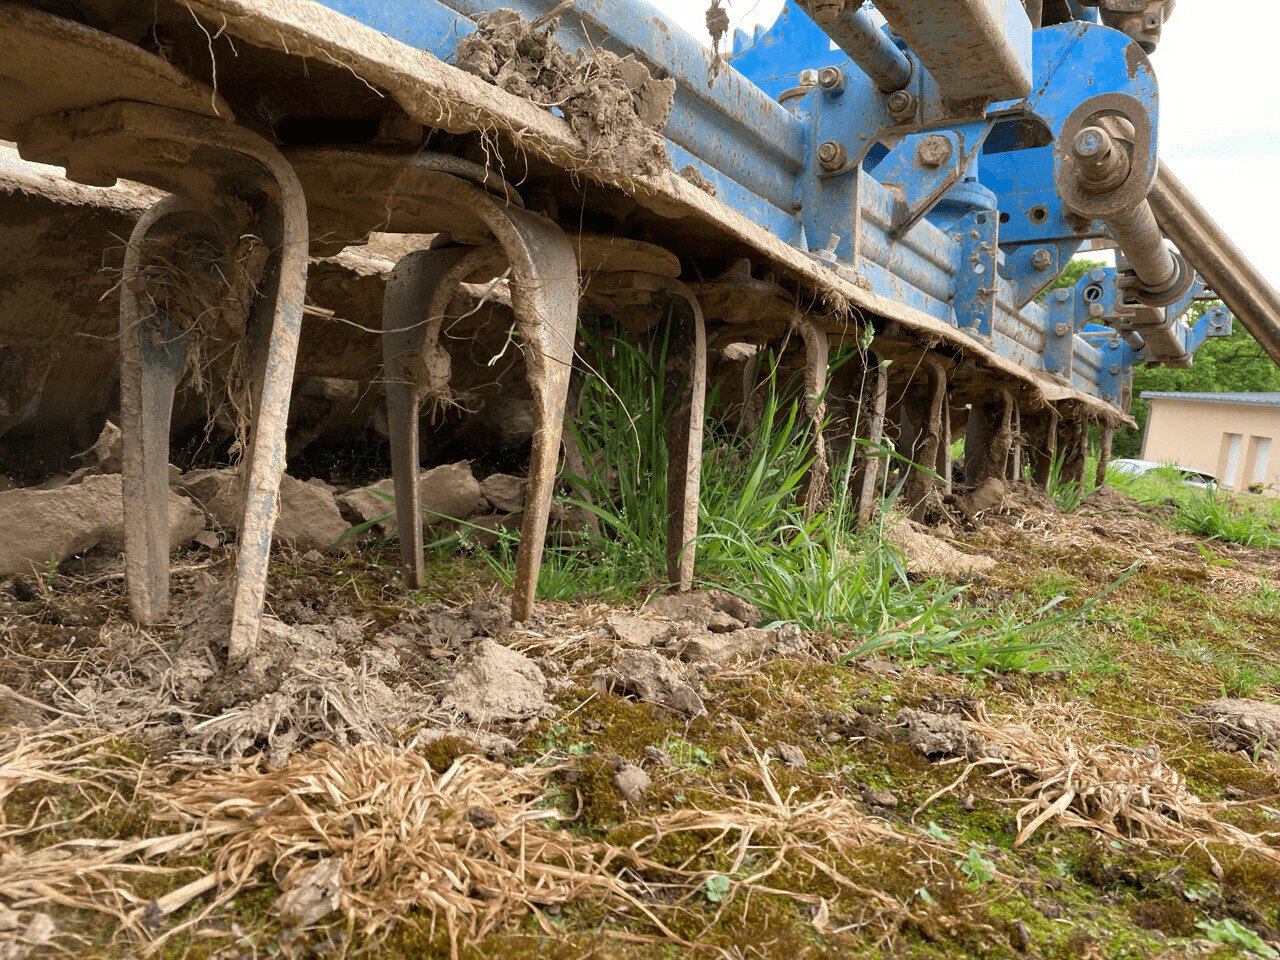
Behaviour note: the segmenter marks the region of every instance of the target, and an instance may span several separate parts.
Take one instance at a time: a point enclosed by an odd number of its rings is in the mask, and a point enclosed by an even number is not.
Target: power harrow
[[[246,429],[228,661],[243,662],[257,643],[295,376],[319,371],[332,344],[302,336],[313,259],[390,234],[417,238],[386,279],[380,334],[358,359],[384,388],[405,578],[422,583],[418,417],[450,392],[449,318],[477,308],[467,291],[497,291],[522,352],[535,420],[512,617],[530,617],[561,450],[579,323],[610,317],[634,332],[664,328],[678,356],[670,446],[668,554],[672,582],[687,588],[693,577],[708,352],[735,344],[800,347],[809,417],[825,423],[826,402],[860,414],[836,419],[826,436],[856,429],[865,450],[889,442],[911,463],[904,496],[917,511],[950,486],[955,471],[970,483],[1031,473],[1044,484],[1056,457],[1069,477],[1082,475],[1089,425],[1101,426],[1105,455],[1113,428],[1128,421],[1131,375],[1137,364],[1187,365],[1206,338],[1230,333],[1233,316],[1280,362],[1279,298],[1159,160],[1160,95],[1151,59],[1173,0],[818,0],[790,0],[772,27],[730,38],[719,0],[706,13],[717,47],[710,50],[639,0],[35,0],[0,3],[0,134],[28,161],[62,167],[68,180],[95,188],[131,180],[147,201],[129,236],[118,284],[118,365],[129,598],[143,623],[165,615],[169,588],[166,489],[174,395],[211,340],[234,346],[202,371],[235,382]],[[11,302],[0,319],[1,431],[15,427],[48,390],[49,349],[33,348],[23,312]],[[1079,250],[1114,247],[1115,265],[1090,270],[1073,286],[1046,291]],[[860,463],[859,513],[874,510],[881,456]],[[849,343],[866,348],[828,384],[830,352]],[[156,271],[157,249],[183,258],[182,271]],[[962,472],[949,461],[957,437],[967,438]],[[1221,306],[1187,320],[1193,302],[1221,299]],[[817,468],[810,499],[824,496]],[[75,335],[53,324],[51,340]]]

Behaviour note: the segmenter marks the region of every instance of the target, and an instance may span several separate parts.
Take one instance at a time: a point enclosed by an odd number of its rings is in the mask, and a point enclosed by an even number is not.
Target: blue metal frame
[[[715,186],[718,201],[828,267],[851,267],[878,293],[955,326],[1000,355],[1112,403],[1120,404],[1126,379],[1137,362],[1185,361],[1206,338],[1231,327],[1218,308],[1191,327],[1180,318],[1203,286],[1155,318],[1185,350],[1183,358],[1156,357],[1117,334],[1133,311],[1123,300],[1114,269],[1036,302],[1087,239],[1108,237],[1104,224],[1072,215],[1059,193],[1064,159],[1054,145],[1068,125],[1107,96],[1107,111],[1138,118],[1139,154],[1152,159],[1142,175],[1154,176],[1159,117],[1158,87],[1147,58],[1126,35],[1096,24],[1096,9],[1072,3],[1078,20],[1031,32],[1018,4],[1012,4],[1006,50],[1032,67],[1032,90],[1024,99],[980,105],[948,103],[920,59],[898,41],[913,66],[909,85],[891,99],[791,0],[770,29],[734,36],[730,67],[714,72],[710,52],[646,3],[633,0],[580,0],[561,18],[556,37],[570,51],[601,47],[640,59],[678,83],[674,108],[664,132],[673,169],[695,168]],[[481,14],[506,6],[532,19],[554,10],[559,0],[325,0],[326,5],[448,62]],[[827,66],[842,70],[841,82],[818,86],[815,72]],[[837,162],[819,162],[819,146],[830,143]]]

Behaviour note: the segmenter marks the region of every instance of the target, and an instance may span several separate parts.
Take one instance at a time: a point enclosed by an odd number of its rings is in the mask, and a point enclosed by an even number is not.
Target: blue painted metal
[[[561,18],[556,37],[571,52],[602,48],[638,59],[678,83],[674,107],[664,132],[674,172],[691,167],[713,184],[718,201],[820,263],[854,270],[875,292],[965,331],[996,354],[1118,404],[1134,364],[1163,359],[1144,352],[1132,306],[1124,302],[1113,270],[1085,277],[1073,288],[1036,301],[1086,240],[1108,236],[1102,222],[1073,212],[1061,137],[1097,114],[1127,117],[1135,126],[1134,179],[1140,187],[1155,176],[1159,113],[1158,87],[1148,60],[1126,35],[1096,24],[1096,8],[1070,0],[1075,20],[1031,32],[1019,0],[947,0],[959,16],[932,21],[899,0],[887,4],[898,32],[916,39],[917,50],[874,25],[866,8],[850,7],[843,16],[876,54],[840,48],[791,0],[771,27],[735,36],[729,66],[715,69],[709,50],[640,0],[578,0]],[[325,0],[327,5],[448,62],[478,17],[503,6],[532,19],[551,12],[559,0]],[[1205,290],[1200,286],[1161,314],[1146,312],[1141,321],[1186,358],[1208,338],[1230,327],[1219,308],[1190,325],[1180,317]],[[1025,72],[1031,91],[1021,98],[957,108],[943,93],[979,89],[981,77],[998,73],[1007,92]],[[985,49],[1000,63],[950,62],[948,49],[962,58]],[[815,84],[818,69],[837,66],[844,74],[825,87]],[[910,68],[910,83],[897,91],[904,63]],[[873,80],[848,54],[872,65]],[[777,102],[805,81],[810,88]]]

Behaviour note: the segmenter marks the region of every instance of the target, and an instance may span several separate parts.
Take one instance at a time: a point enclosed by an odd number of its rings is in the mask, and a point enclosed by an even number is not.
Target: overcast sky
[[[1165,28],[1162,42],[1153,58],[1162,91],[1161,156],[1276,287],[1280,285],[1280,170],[1280,110],[1276,102],[1280,76],[1280,55],[1274,44],[1280,28],[1280,5],[1262,0],[1181,0]],[[734,25],[750,32],[756,23],[773,23],[783,0],[729,0],[727,6]],[[708,42],[704,23],[705,3],[700,0],[650,0],[702,41]]]

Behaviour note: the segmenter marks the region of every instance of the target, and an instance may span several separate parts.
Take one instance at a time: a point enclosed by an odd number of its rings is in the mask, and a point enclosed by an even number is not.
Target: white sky
[[[1280,76],[1280,53],[1275,48],[1275,37],[1280,31],[1280,6],[1260,0],[1181,0],[1164,29],[1163,39],[1153,58],[1161,88],[1161,157],[1276,287],[1280,287],[1280,131],[1280,108],[1276,103],[1277,80]],[[650,0],[653,4],[706,44],[705,0]],[[732,24],[750,33],[756,23],[771,24],[782,7],[782,0],[728,0]]]

